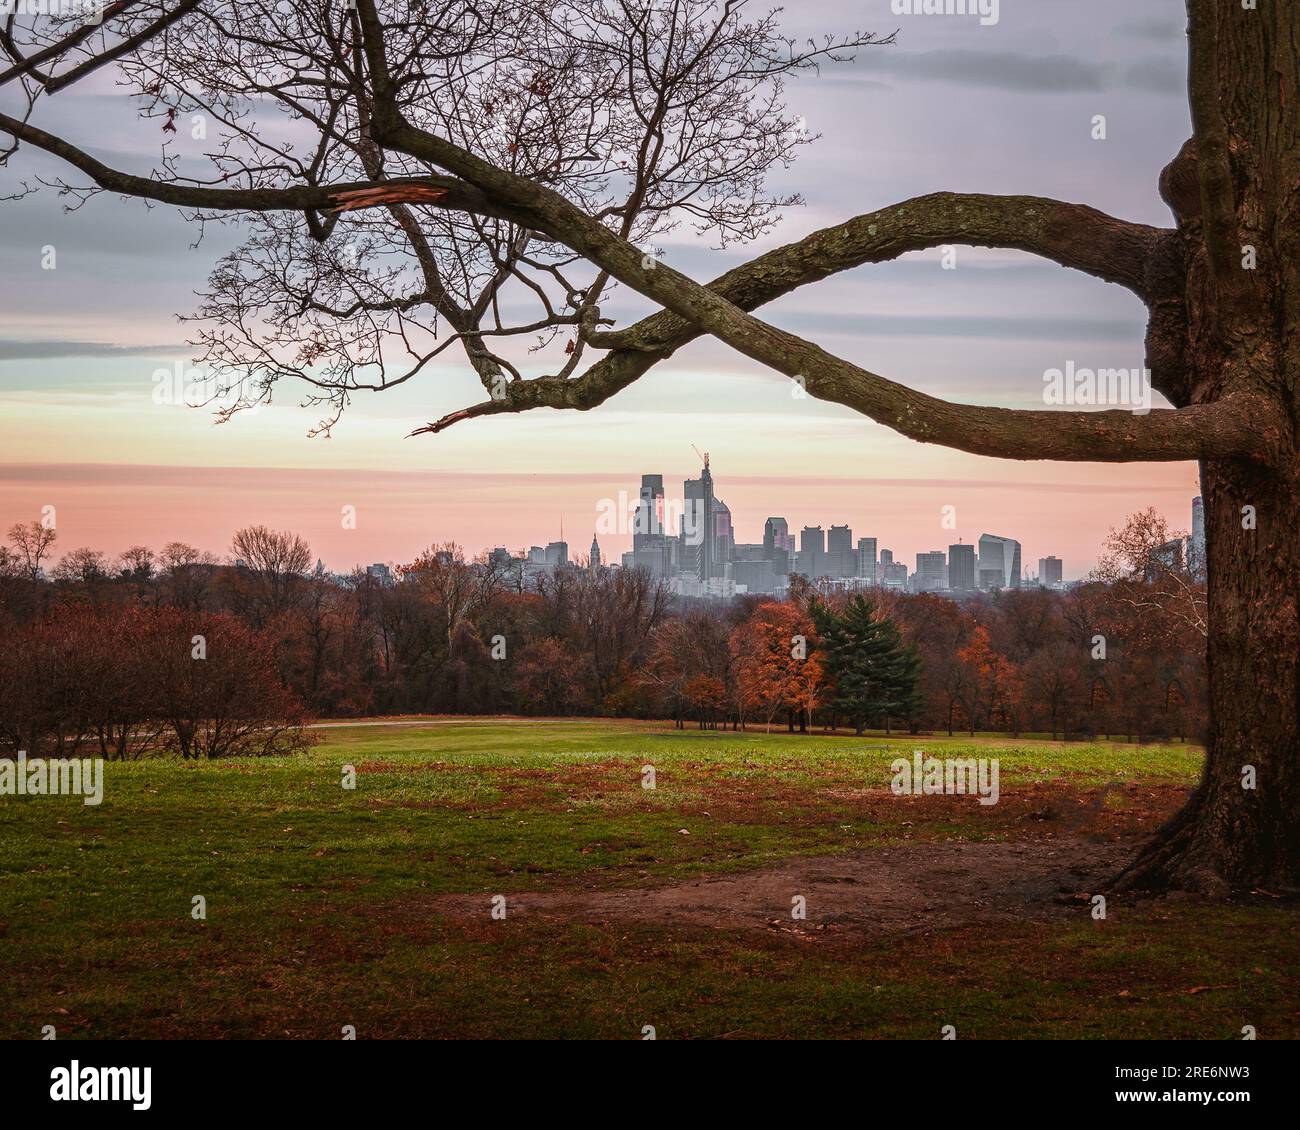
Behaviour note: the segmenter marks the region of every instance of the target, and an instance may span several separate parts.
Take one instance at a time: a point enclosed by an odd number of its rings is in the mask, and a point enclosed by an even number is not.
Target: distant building
[[[857,545],[857,559],[855,575],[867,581],[868,584],[875,584],[877,580],[877,538],[859,538]]]
[[[488,554],[488,563],[510,587],[522,589],[530,568],[525,557],[516,557],[503,547],[496,547]],[[545,571],[545,565],[535,565],[531,567],[534,574]]]
[[[548,543],[544,557],[545,564],[552,567],[559,567],[566,566],[569,562],[567,542],[561,540]]]
[[[1183,538],[1174,538],[1150,550],[1145,575],[1151,581],[1163,573],[1182,573],[1186,568],[1185,552],[1186,544]]]
[[[917,554],[916,582],[914,588],[915,592],[933,592],[948,588],[946,557],[944,551],[936,550]]]
[[[893,552],[888,549],[882,549],[879,554],[879,561],[877,569],[877,584],[882,587],[906,590],[908,579],[908,571],[906,565],[900,562],[895,562]]]
[[[712,578],[705,582],[689,572],[681,572],[669,580],[669,590],[677,596],[711,599],[730,599],[736,595],[737,587],[733,580],[725,578]]]
[[[1052,588],[1061,586],[1063,581],[1063,561],[1056,556],[1049,556],[1038,560],[1038,579],[1041,586]]]
[[[1013,539],[984,533],[979,540],[979,568],[981,579],[986,572],[996,569],[1001,572],[1002,578],[996,587],[1000,588],[1004,587],[1019,588],[1021,579],[1021,544]]]
[[[392,570],[389,565],[382,563],[375,563],[367,567],[366,574],[374,579],[382,585],[388,586],[394,584],[394,579]]]
[[[602,562],[601,551],[596,537],[593,533],[593,537],[589,553],[589,568],[594,571],[600,569]]]
[[[637,504],[633,519],[633,547],[630,555],[624,554],[623,566],[642,569],[658,580],[670,576],[675,567],[673,547],[679,540],[665,528],[665,498],[662,474],[643,474]]]
[[[790,535],[787,519],[780,517],[770,517],[765,521],[764,536],[764,546],[769,549],[783,549],[791,552],[795,547],[794,537]]]
[[[882,564],[880,571],[881,575],[878,583],[883,587],[902,590],[906,590],[908,579],[908,571],[904,562],[891,562],[887,564]]]
[[[663,476],[659,474],[642,474],[633,527],[633,547],[639,548],[656,538],[662,538],[666,533],[664,526],[664,496]]]
[[[824,555],[826,549],[825,536],[822,526],[808,526],[801,529],[799,551],[814,551],[819,557]]]
[[[835,579],[853,577],[856,573],[856,552],[853,546],[852,531],[848,525],[839,526],[831,525],[828,536],[827,545],[826,575]]]
[[[684,481],[684,511],[681,522],[681,570],[694,573],[702,582],[725,575],[726,553],[731,538],[730,511],[716,500],[707,452],[699,479],[689,479]],[[720,529],[725,531],[721,555],[718,539]]]
[[[968,592],[975,591],[977,586],[975,547],[970,544],[959,543],[948,546],[949,562],[948,566],[949,590],[956,592]]]
[[[713,539],[713,547],[711,573],[711,577],[725,577],[733,555],[733,548],[735,540],[731,512],[723,501],[715,497],[714,501],[711,528]]]
[[[1191,532],[1189,536],[1187,557],[1189,570],[1194,578],[1205,581],[1207,570],[1204,514],[1203,498],[1197,495],[1192,501],[1192,517]]]
[[[825,535],[821,526],[809,526],[803,528],[800,534],[800,541],[794,571],[813,581],[826,573],[826,556]]]
[[[980,568],[978,573],[979,581],[979,590],[984,591],[996,591],[1003,588],[1004,574],[1001,568],[989,569]]]
[[[784,576],[789,574],[794,563],[795,541],[789,530],[787,520],[781,517],[769,517],[765,522],[763,543],[766,557],[773,562],[774,575]]]
[[[665,576],[672,576],[683,568],[684,553],[683,548],[683,539],[679,536],[667,536],[665,540],[664,554],[666,562]]]
[[[754,559],[750,558],[743,559],[739,558],[732,563],[732,578],[736,587],[750,593],[774,594],[777,588],[776,575],[773,562],[765,558]]]

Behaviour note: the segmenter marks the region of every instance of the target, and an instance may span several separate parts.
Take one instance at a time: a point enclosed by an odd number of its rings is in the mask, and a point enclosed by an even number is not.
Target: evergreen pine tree
[[[849,717],[860,735],[872,719],[883,719],[887,729],[891,719],[909,720],[922,705],[917,685],[921,660],[914,646],[903,641],[897,625],[888,616],[877,616],[874,602],[858,593],[838,613],[819,600],[809,606],[820,640],[828,674],[835,684],[834,708]]]

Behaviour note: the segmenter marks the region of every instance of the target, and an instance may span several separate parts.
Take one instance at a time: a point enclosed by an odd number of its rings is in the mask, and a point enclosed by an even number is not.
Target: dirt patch
[[[1032,841],[928,843],[899,845],[840,855],[793,858],[773,868],[641,888],[507,893],[507,917],[573,920],[614,924],[622,922],[679,927],[780,931],[811,938],[882,933],[909,933],[1010,921],[1043,920],[1087,914],[1089,903],[1080,897],[1068,905],[1064,897],[1084,894],[1120,867],[1137,847],[1136,838],[1102,842],[1071,836]],[[459,920],[488,919],[491,909],[489,896],[446,895],[432,900],[431,911],[441,917]],[[806,919],[791,917],[796,895],[805,899]]]
[[[795,780],[778,767],[765,777],[738,776],[717,766],[685,764],[660,777],[660,785],[681,790],[672,805],[682,820],[698,817],[734,824],[758,822],[808,823],[821,819],[895,827],[901,813],[920,836],[932,825],[974,824],[984,833],[999,831],[1018,836],[1045,825],[1062,834],[1087,830],[1110,836],[1144,831],[1161,823],[1184,803],[1189,787],[1177,782],[1120,782],[1098,787],[1060,777],[1042,781],[1007,781],[998,805],[973,810],[970,797],[941,795],[899,799],[887,787],[850,784],[841,770],[816,773],[802,766]],[[647,811],[640,776],[630,773],[626,761],[608,760],[567,766],[535,767],[494,767],[474,774],[483,789],[465,797],[440,797],[436,800],[368,798],[373,807],[398,807],[483,813],[516,811],[569,812],[596,805],[612,811]],[[395,774],[444,771],[458,767],[442,762],[413,763],[371,760],[357,766],[362,773]]]

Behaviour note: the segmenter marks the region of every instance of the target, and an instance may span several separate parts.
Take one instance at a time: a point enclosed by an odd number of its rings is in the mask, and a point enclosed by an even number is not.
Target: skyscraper
[[[851,529],[846,525],[841,526],[831,525],[828,536],[826,574],[833,578],[854,577],[856,570],[856,562]]]
[[[765,522],[763,543],[766,557],[773,562],[773,570],[776,575],[787,575],[790,571],[793,563],[794,547],[794,539],[789,533],[787,519],[780,517],[769,517]]]
[[[942,550],[917,553],[916,592],[933,592],[947,587],[947,578],[946,557]]]
[[[1206,576],[1206,552],[1203,498],[1197,495],[1192,501],[1191,532],[1188,541],[1187,557],[1189,570],[1195,579],[1204,580]]]
[[[999,570],[1002,575],[1000,587],[1020,588],[1021,570],[1021,544],[1013,539],[984,533],[979,540],[979,570],[982,577],[985,572]]]
[[[725,502],[715,497],[713,501],[711,529],[713,536],[713,547],[711,557],[711,576],[718,577],[726,576],[727,565],[732,561],[735,541],[731,513]]]
[[[956,592],[969,592],[976,590],[976,571],[975,548],[972,544],[957,543],[948,546],[949,562],[949,589]]]
[[[1183,574],[1189,567],[1186,559],[1187,541],[1183,538],[1174,538],[1149,550],[1145,571],[1145,575],[1148,580],[1153,580],[1165,573]]]
[[[800,535],[800,542],[795,571],[814,581],[825,574],[826,557],[825,536],[821,526],[809,526],[803,528]]]
[[[633,549],[631,559],[633,567],[644,569],[654,578],[667,577],[671,571],[669,532],[664,525],[664,496],[663,475],[646,473],[642,478],[633,524]]]
[[[877,573],[877,585],[884,587],[906,589],[908,574],[907,566],[903,563],[894,561],[893,551],[885,549],[880,551]]]
[[[650,544],[652,539],[664,537],[665,531],[663,527],[664,497],[663,476],[656,474],[643,474],[633,526],[633,548],[637,549]]]
[[[589,568],[594,571],[600,569],[602,562],[601,551],[596,537],[593,533],[589,556]]]
[[[788,530],[788,524],[786,519],[782,517],[770,517],[765,521],[764,532],[764,547],[769,551],[776,549],[789,549],[793,547]]]
[[[684,481],[684,510],[681,527],[682,543],[682,569],[693,573],[703,582],[714,576],[714,504],[713,481],[706,454],[700,478]]]
[[[776,576],[771,559],[765,558],[756,559],[747,556],[734,562],[732,568],[732,578],[737,587],[744,586],[748,593],[774,593],[776,586]]]
[[[871,584],[877,583],[877,538],[861,538],[858,539],[856,576],[864,579]]]
[[[1048,587],[1061,586],[1063,576],[1063,561],[1056,556],[1049,556],[1038,560],[1038,579],[1041,586]]]

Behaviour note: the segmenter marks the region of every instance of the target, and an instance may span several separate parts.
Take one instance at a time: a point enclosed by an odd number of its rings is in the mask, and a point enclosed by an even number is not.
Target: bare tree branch
[[[715,292],[666,265],[647,262],[644,253],[546,187],[517,176],[407,122],[397,106],[374,0],[357,0],[375,95],[374,127],[383,143],[441,166],[479,188],[488,198],[537,217],[536,227],[578,251],[618,279],[751,358],[802,382],[812,396],[847,405],[917,441],[938,443],[973,453],[1007,458],[1101,461],[1165,461],[1214,456],[1268,453],[1280,438],[1256,428],[1247,398],[1149,413],[1022,411],[954,404],[912,390],[836,357],[812,343],[756,319]]]
[[[1145,296],[1144,270],[1156,242],[1172,232],[1117,220],[1088,207],[1043,198],[933,193],[853,218],[761,255],[710,282],[707,287],[744,311],[751,311],[799,287],[862,264],[888,261],[908,252],[951,243],[1020,249],[1126,286]],[[617,332],[591,332],[584,335],[594,345],[612,350],[575,380],[537,379],[509,386],[501,397],[466,408],[411,433],[436,433],[462,420],[545,407],[587,410],[604,402],[702,333],[696,325],[677,315],[663,310]]]
[[[210,212],[235,211],[258,217],[264,233],[219,266],[204,314],[224,328],[205,337],[210,364],[260,372],[259,398],[284,374],[301,378],[340,413],[352,389],[392,387],[420,371],[446,344],[423,344],[438,328],[414,319],[423,303],[447,319],[493,399],[419,430],[434,432],[464,418],[543,406],[586,409],[601,402],[703,331],[801,383],[813,396],[846,405],[915,439],[1003,457],[1108,460],[1174,459],[1271,452],[1279,437],[1246,419],[1255,405],[1245,396],[1153,413],[1024,411],[953,404],[903,387],[747,313],[800,285],[854,266],[945,243],[1019,248],[1127,287],[1151,304],[1150,264],[1170,232],[1114,219],[1084,206],[1036,198],[933,194],[861,216],[760,257],[705,287],[643,253],[637,235],[671,226],[674,209],[741,239],[766,227],[775,202],[758,198],[760,171],[790,152],[784,140],[738,150],[734,140],[779,109],[780,78],[788,69],[835,56],[835,45],[786,54],[768,22],[736,23],[729,3],[715,24],[690,26],[691,0],[643,11],[602,3],[529,16],[523,30],[510,26],[507,10],[444,2],[435,26],[455,27],[444,40],[371,0],[338,21],[304,4],[183,10],[179,48],[151,34],[121,61],[144,95],[163,97],[169,119],[186,100],[217,114],[229,129],[227,141],[265,157],[239,161],[228,148],[218,153],[219,187],[170,174],[146,177],[114,170],[28,121],[0,114],[0,128],[67,161],[103,189]],[[320,132],[310,165],[282,142],[257,139],[243,124],[246,84]],[[560,371],[528,380],[487,342],[535,325],[550,337],[576,327]],[[619,281],[662,304],[664,311],[625,330],[607,333],[597,305],[609,279]],[[395,251],[413,254],[423,277],[414,290],[395,289],[396,275],[358,263],[357,247],[371,259]],[[511,279],[536,297],[544,316],[502,323],[501,288]],[[632,152],[628,193],[593,209],[622,152]],[[513,71],[506,61],[533,59],[529,37],[539,38],[560,62]],[[622,134],[608,135],[586,103],[614,107],[621,98]],[[385,376],[384,351],[394,343],[411,358],[403,376]],[[346,167],[365,173],[366,179],[323,185],[321,173]],[[575,379],[584,346],[612,351]],[[631,84],[626,92],[591,88],[589,72]],[[353,254],[339,258],[338,224],[352,224]],[[718,116],[738,127],[712,140],[698,141]],[[1222,120],[1211,117],[1202,133],[1215,153]],[[773,84],[757,118],[749,103],[765,80]],[[575,260],[597,273],[581,283],[567,274]],[[721,153],[734,163],[725,180],[713,181]],[[519,108],[493,118],[498,97]],[[424,233],[429,223],[441,224],[438,247]],[[278,328],[269,336],[260,329],[270,311]]]

